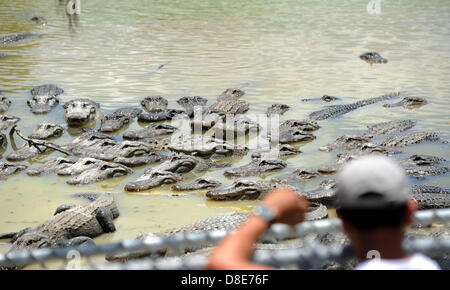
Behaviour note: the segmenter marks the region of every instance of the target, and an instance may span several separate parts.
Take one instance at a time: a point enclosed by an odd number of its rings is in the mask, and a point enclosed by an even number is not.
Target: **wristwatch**
[[[265,205],[260,205],[255,208],[253,212],[254,215],[258,216],[269,223],[269,224],[273,224],[275,222],[276,218],[276,211],[269,207]]]

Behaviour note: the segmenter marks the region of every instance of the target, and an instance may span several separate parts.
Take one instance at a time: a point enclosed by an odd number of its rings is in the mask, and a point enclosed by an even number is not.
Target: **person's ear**
[[[405,220],[405,226],[409,226],[413,224],[414,220],[414,214],[418,209],[418,203],[415,199],[411,198],[407,203],[407,206]]]

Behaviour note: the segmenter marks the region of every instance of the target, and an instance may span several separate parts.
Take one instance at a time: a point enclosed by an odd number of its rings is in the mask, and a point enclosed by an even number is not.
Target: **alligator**
[[[227,89],[219,95],[218,99],[223,99],[238,98],[243,97],[241,96],[245,95],[245,92],[239,89],[235,88],[229,88]]]
[[[117,144],[113,136],[96,131],[88,130],[83,133],[83,134],[76,138],[70,143],[63,146],[64,149],[70,151],[75,155],[82,156],[88,148],[98,147],[103,141],[108,141],[112,143]]]
[[[6,158],[9,161],[22,161],[30,159],[35,157],[43,153],[49,153],[53,151],[53,150],[48,147],[44,146],[41,146],[27,142],[22,147],[15,151],[7,155]]]
[[[286,130],[285,131],[283,127],[280,127],[280,129],[278,139],[279,143],[283,144],[287,143],[291,143],[309,141],[316,139],[316,136],[305,131],[297,129],[290,129]],[[275,141],[275,137],[274,139],[273,136],[270,136],[271,143]]]
[[[290,145],[286,144],[278,144],[269,150],[259,150],[252,153],[251,157],[252,159],[269,158],[273,159],[282,158],[284,157],[296,155],[302,153],[302,151]]]
[[[7,146],[7,139],[6,135],[0,132],[0,150],[5,150]],[[1,154],[0,157],[1,159]]]
[[[326,145],[319,148],[319,150],[329,152],[336,149],[345,150],[349,150],[358,149],[362,148],[365,144],[370,143],[372,139],[372,136],[365,136],[367,137],[348,135],[344,135],[339,137],[334,141]]]
[[[140,103],[144,109],[148,112],[152,113],[153,112],[162,112],[166,110],[168,105],[168,101],[164,98],[160,96],[148,96],[143,99]]]
[[[264,174],[270,173],[276,170],[284,169],[287,165],[286,163],[280,160],[260,159],[254,159],[249,163],[240,167],[228,169],[223,173],[227,177],[239,177],[256,176]]]
[[[0,180],[3,180],[7,178],[12,175],[16,174],[26,169],[28,167],[25,165],[12,163],[6,162],[1,162],[0,165]]]
[[[73,164],[61,169],[57,170],[58,175],[72,175],[73,177],[67,180],[66,183],[74,185],[79,184],[88,184],[101,181],[109,178],[113,178],[122,176],[127,175],[133,173],[133,170],[123,165],[115,163],[107,162],[87,157],[89,158],[82,158]]]
[[[274,178],[271,180],[272,182],[283,183],[290,183],[293,181],[305,180],[310,179],[316,178],[320,176],[319,172],[315,170],[303,168],[298,168],[284,178]]]
[[[259,124],[251,119],[245,116],[233,117],[235,116],[228,116],[225,121],[218,120],[214,126],[210,129],[213,133],[213,137],[220,139],[234,138],[236,136],[243,136],[248,134],[251,132],[257,132],[260,128]]]
[[[350,104],[338,105],[329,106],[324,109],[314,112],[309,115],[309,118],[313,120],[323,120],[336,117],[345,114],[362,107],[379,102],[396,98],[401,94],[397,92],[395,93],[391,93],[389,94],[362,100]]]
[[[196,115],[194,118],[191,122],[191,127],[194,131],[195,132],[203,132],[208,130],[213,127],[217,124],[225,122],[225,114],[222,112],[215,112],[205,111],[201,116],[199,119]]]
[[[317,122],[309,120],[301,120],[289,119],[291,120],[287,120],[280,124],[280,131],[284,131],[292,129],[295,129],[303,131],[315,131],[319,129],[320,127],[317,123]]]
[[[174,154],[167,160],[155,167],[145,170],[143,175],[135,181],[126,184],[125,190],[130,191],[140,191],[145,190],[159,186],[165,183],[174,183],[182,180],[181,174],[192,172],[202,172],[214,167],[223,167],[224,165],[211,162],[205,160],[197,157],[184,154]]]
[[[100,104],[85,98],[78,99],[72,100],[62,105],[65,110],[64,117],[69,125],[70,126],[81,126],[87,124],[100,116]]]
[[[213,179],[205,177],[200,177],[202,178],[198,178],[191,183],[185,184],[178,184],[171,186],[172,190],[177,191],[184,191],[197,190],[211,188],[215,188],[223,184]]]
[[[157,187],[163,184],[174,183],[183,180],[180,174],[162,170],[156,169],[149,169],[145,171],[143,175],[133,182],[128,183],[124,186],[126,191],[137,192],[146,190]]]
[[[72,165],[76,162],[75,161],[71,159],[62,157],[57,157],[59,158],[53,159],[40,166],[34,168],[30,168],[26,173],[30,176],[40,176],[46,174],[55,173]]]
[[[312,202],[316,202],[327,205],[334,205],[334,201],[336,200],[336,185],[335,180],[331,179],[328,179],[321,181],[319,185],[311,189],[304,191],[299,191],[301,195],[308,199],[308,200]]]
[[[36,34],[28,33],[18,33],[20,34],[15,34],[0,36],[0,45],[7,45],[23,40],[31,37],[36,36]]]
[[[395,135],[386,139],[378,144],[379,145],[385,147],[402,147],[414,144],[422,143],[428,141],[435,141],[439,139],[439,134],[434,132],[411,132],[409,133],[404,133]]]
[[[126,125],[130,124],[142,111],[141,109],[137,108],[120,108],[110,114],[104,116],[101,121],[101,125],[99,130],[102,132],[113,132],[119,130]]]
[[[177,129],[176,127],[166,124],[151,124],[140,130],[133,131],[129,131],[124,133],[123,136],[124,139],[133,140],[137,140],[157,137],[159,136],[166,135],[174,133]]]
[[[384,104],[383,107],[391,108],[392,107],[402,106],[409,109],[416,108],[424,105],[428,103],[426,99],[418,97],[404,97],[400,102],[389,104]]]
[[[381,56],[379,53],[375,52],[368,52],[361,55],[360,54],[360,59],[364,60],[365,61],[370,64],[377,63],[386,63],[389,61]]]
[[[211,231],[222,230],[230,232],[238,228],[241,224],[247,220],[250,215],[242,213],[235,213],[221,216],[215,216],[200,220],[182,227],[161,232],[151,233],[144,235],[139,235],[137,239],[142,240],[156,237],[167,238],[182,234],[189,234],[202,233],[206,231]],[[157,253],[147,250],[129,252],[121,251],[110,254],[106,256],[106,260],[111,261],[126,261],[132,259],[138,259],[150,256],[168,256],[179,255],[180,253],[164,251]],[[291,244],[279,244],[279,240],[270,235],[268,236],[263,236],[255,246],[258,249],[286,249],[296,247],[297,239]],[[304,219],[308,221],[322,219],[327,217],[327,210],[325,206],[314,203],[310,205],[310,209]],[[202,254],[209,254],[213,249],[214,243],[210,241],[206,241],[205,243],[189,246],[183,249],[183,253],[199,254],[198,250],[203,249]]]
[[[5,130],[12,126],[21,120],[19,117],[8,115],[0,115],[0,131],[3,130]]]
[[[205,157],[212,156],[228,156],[232,155],[236,156],[241,156],[246,154],[249,148],[238,145],[235,145],[219,139],[210,137],[205,135],[201,135],[181,134],[183,135],[173,136],[170,141],[171,143],[167,148],[173,151]]]
[[[44,124],[39,124],[34,130],[28,137],[32,139],[41,139],[45,140],[46,139],[60,137],[64,132],[65,131],[63,127],[59,125],[50,123],[42,123]]]
[[[273,114],[283,115],[284,113],[290,109],[290,106],[283,104],[274,104],[266,110],[266,115],[269,116]]]
[[[30,20],[36,23],[36,24],[45,25],[47,24],[47,20],[42,16],[38,15],[32,15],[30,18]]]
[[[52,84],[47,84],[38,86],[31,89],[30,92],[32,96],[32,99],[27,101],[27,103],[30,108],[32,113],[37,114],[45,114],[49,112],[59,104],[58,96],[64,92],[64,90]]]
[[[133,167],[150,164],[151,164],[168,159],[167,158],[166,156],[155,152],[135,151],[131,155],[127,157],[122,156],[116,157],[113,161],[120,164],[124,165],[128,167]]]
[[[197,107],[203,111],[208,100],[204,98],[197,96],[187,96],[180,98],[177,102],[178,104],[183,107],[186,111],[186,113],[190,118],[194,116],[194,111]]]
[[[413,198],[417,201],[420,209],[448,208],[450,207],[450,191],[441,188],[437,186],[421,185],[413,185],[410,189],[410,193]]]
[[[0,113],[4,113],[4,112],[8,111],[9,108],[11,104],[11,101],[4,95],[0,91]]]
[[[154,122],[167,120],[171,120],[176,115],[184,113],[185,112],[181,110],[171,109],[167,109],[168,101],[160,96],[151,96],[143,99],[141,102],[142,107],[147,111],[143,112],[138,115],[138,120],[142,122]]]
[[[154,122],[170,120],[174,118],[176,116],[184,113],[184,110],[168,109],[167,110],[159,112],[154,112],[148,113],[150,112],[144,112],[138,115],[138,120],[142,122]]]
[[[412,176],[418,179],[423,179],[427,176],[433,175],[437,175],[446,174],[448,171],[448,167],[444,166],[445,167],[438,167],[433,165],[431,166],[413,166],[405,168],[405,171],[408,176]]]
[[[322,101],[329,102],[337,100],[341,100],[342,99],[334,96],[324,95],[320,98],[309,98],[301,99],[301,101],[305,102],[312,101],[316,101],[320,100]]]
[[[96,199],[87,204],[77,205],[61,205],[56,211],[53,217],[34,228],[27,228],[13,235],[11,241],[12,245],[9,252],[32,249],[49,247],[56,248],[56,247],[79,246],[88,243],[93,243],[92,239],[104,233],[114,232],[115,228],[113,220],[119,216],[119,211],[112,195],[106,194],[102,194]]]
[[[415,154],[400,163],[405,165],[420,166],[429,166],[436,165],[442,163],[446,161],[445,159],[440,157],[429,155],[420,155]]]
[[[244,179],[240,179],[235,181],[234,181],[232,185],[222,188],[222,187],[206,192],[206,198],[214,200],[246,200],[263,199],[265,195],[273,190],[277,187],[277,184],[264,181],[259,181]]]
[[[373,125],[368,126],[368,130],[364,132],[362,136],[371,135],[388,135],[405,131],[415,126],[417,122],[410,120],[393,120],[395,121],[384,122]]]

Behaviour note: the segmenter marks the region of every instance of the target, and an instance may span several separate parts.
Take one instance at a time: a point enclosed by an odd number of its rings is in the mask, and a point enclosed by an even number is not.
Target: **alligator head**
[[[61,126],[56,124],[48,123],[42,123],[44,124],[39,124],[34,130],[28,137],[34,139],[46,139],[54,137],[60,137],[64,132],[64,128]]]
[[[87,157],[86,158],[82,158],[70,166],[59,170],[57,172],[58,175],[74,175],[79,174],[89,169],[96,167],[98,167],[105,163],[104,161],[93,158]]]
[[[0,113],[2,113],[6,112],[9,108],[11,104],[11,101],[5,96],[0,92]]]
[[[13,163],[3,162],[1,163],[0,164],[0,179],[5,178],[9,176],[19,172],[26,169],[28,167],[25,165],[15,164]]]
[[[384,104],[383,107],[393,107],[402,106],[406,108],[412,108],[422,106],[428,103],[426,99],[418,97],[405,97],[399,102],[391,104]]]
[[[19,237],[13,244],[10,250],[10,252],[14,251],[18,251],[28,249],[44,248],[52,246],[51,245],[51,241],[49,237],[43,234],[39,233],[29,232],[31,233],[26,233]]]
[[[159,185],[170,183],[174,183],[182,180],[182,178],[179,174],[168,171],[166,171],[155,169],[151,169],[153,170],[146,171],[143,176],[142,176],[135,181],[126,184],[125,189],[126,191],[130,191],[135,192],[146,190],[156,187],[161,186]]]
[[[209,188],[213,188],[217,187],[221,185],[221,183],[215,180],[208,178],[204,177],[196,179],[194,182],[188,184],[184,184],[176,185],[172,186],[172,190],[179,191],[196,190]]]
[[[13,116],[9,115],[1,115],[0,118],[0,130],[5,129],[6,129],[11,126],[15,124],[19,121],[20,121],[20,118],[18,117]]]
[[[200,158],[184,154],[174,154],[157,168],[160,170],[167,171],[180,174],[189,172],[194,170],[199,171],[203,170],[207,168],[206,163]]]
[[[34,88],[30,90],[32,97],[33,95],[32,99],[27,101],[28,106],[30,107],[33,114],[45,114],[51,111],[55,107],[59,104],[58,94],[59,95],[65,92],[63,90],[54,85],[43,85]]]
[[[245,92],[239,89],[235,88],[229,88],[220,94],[219,99],[224,98],[238,98],[242,97],[245,93]]]
[[[136,108],[123,108],[115,111],[114,113],[104,116],[101,121],[100,132],[112,132],[116,131],[120,129],[124,126],[132,122],[134,118],[136,118],[143,110]]]
[[[63,105],[65,111],[64,116],[70,126],[81,126],[88,123],[97,117],[99,114],[100,105],[99,104],[88,99],[76,99],[68,102]]]
[[[236,181],[230,186],[209,191],[206,194],[207,198],[215,200],[233,200],[256,199],[261,199],[267,193],[273,190],[276,187],[270,183],[266,182],[250,180],[245,179],[241,179]]]
[[[250,163],[241,167],[234,168],[224,171],[224,175],[228,177],[236,177],[253,176],[276,170],[285,168],[287,165],[286,163],[280,160],[253,159]]]
[[[170,134],[176,131],[177,129],[176,127],[166,124],[152,124],[140,130],[133,131],[129,131],[124,133],[123,136],[124,139],[135,140],[143,139],[147,138],[151,138],[163,135]]]
[[[281,143],[285,143],[298,142],[314,140],[316,137],[313,135],[304,131],[297,129],[290,129],[286,131],[280,131],[279,134],[279,142]]]
[[[144,98],[141,102],[142,107],[147,111],[150,112],[161,112],[166,110],[167,109],[168,101],[164,98],[160,96],[151,96]]]
[[[360,56],[361,59],[371,64],[376,63],[387,63],[388,61],[388,60],[382,57],[381,56],[381,55],[376,52],[368,52],[361,55]]]
[[[67,181],[68,184],[76,185],[79,184],[88,184],[104,180],[108,178],[113,178],[122,176],[127,175],[133,173],[133,170],[123,165],[112,163],[104,162],[99,164],[99,166],[92,167],[88,169],[84,170],[84,171],[68,180]]]

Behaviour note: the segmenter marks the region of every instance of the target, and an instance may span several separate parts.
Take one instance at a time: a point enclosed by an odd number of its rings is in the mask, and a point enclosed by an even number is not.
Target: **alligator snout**
[[[100,106],[99,104],[88,99],[75,99],[77,100],[72,100],[64,104],[65,113],[64,115],[67,121],[70,126],[80,126],[88,123],[92,120],[96,118],[99,112]]]

